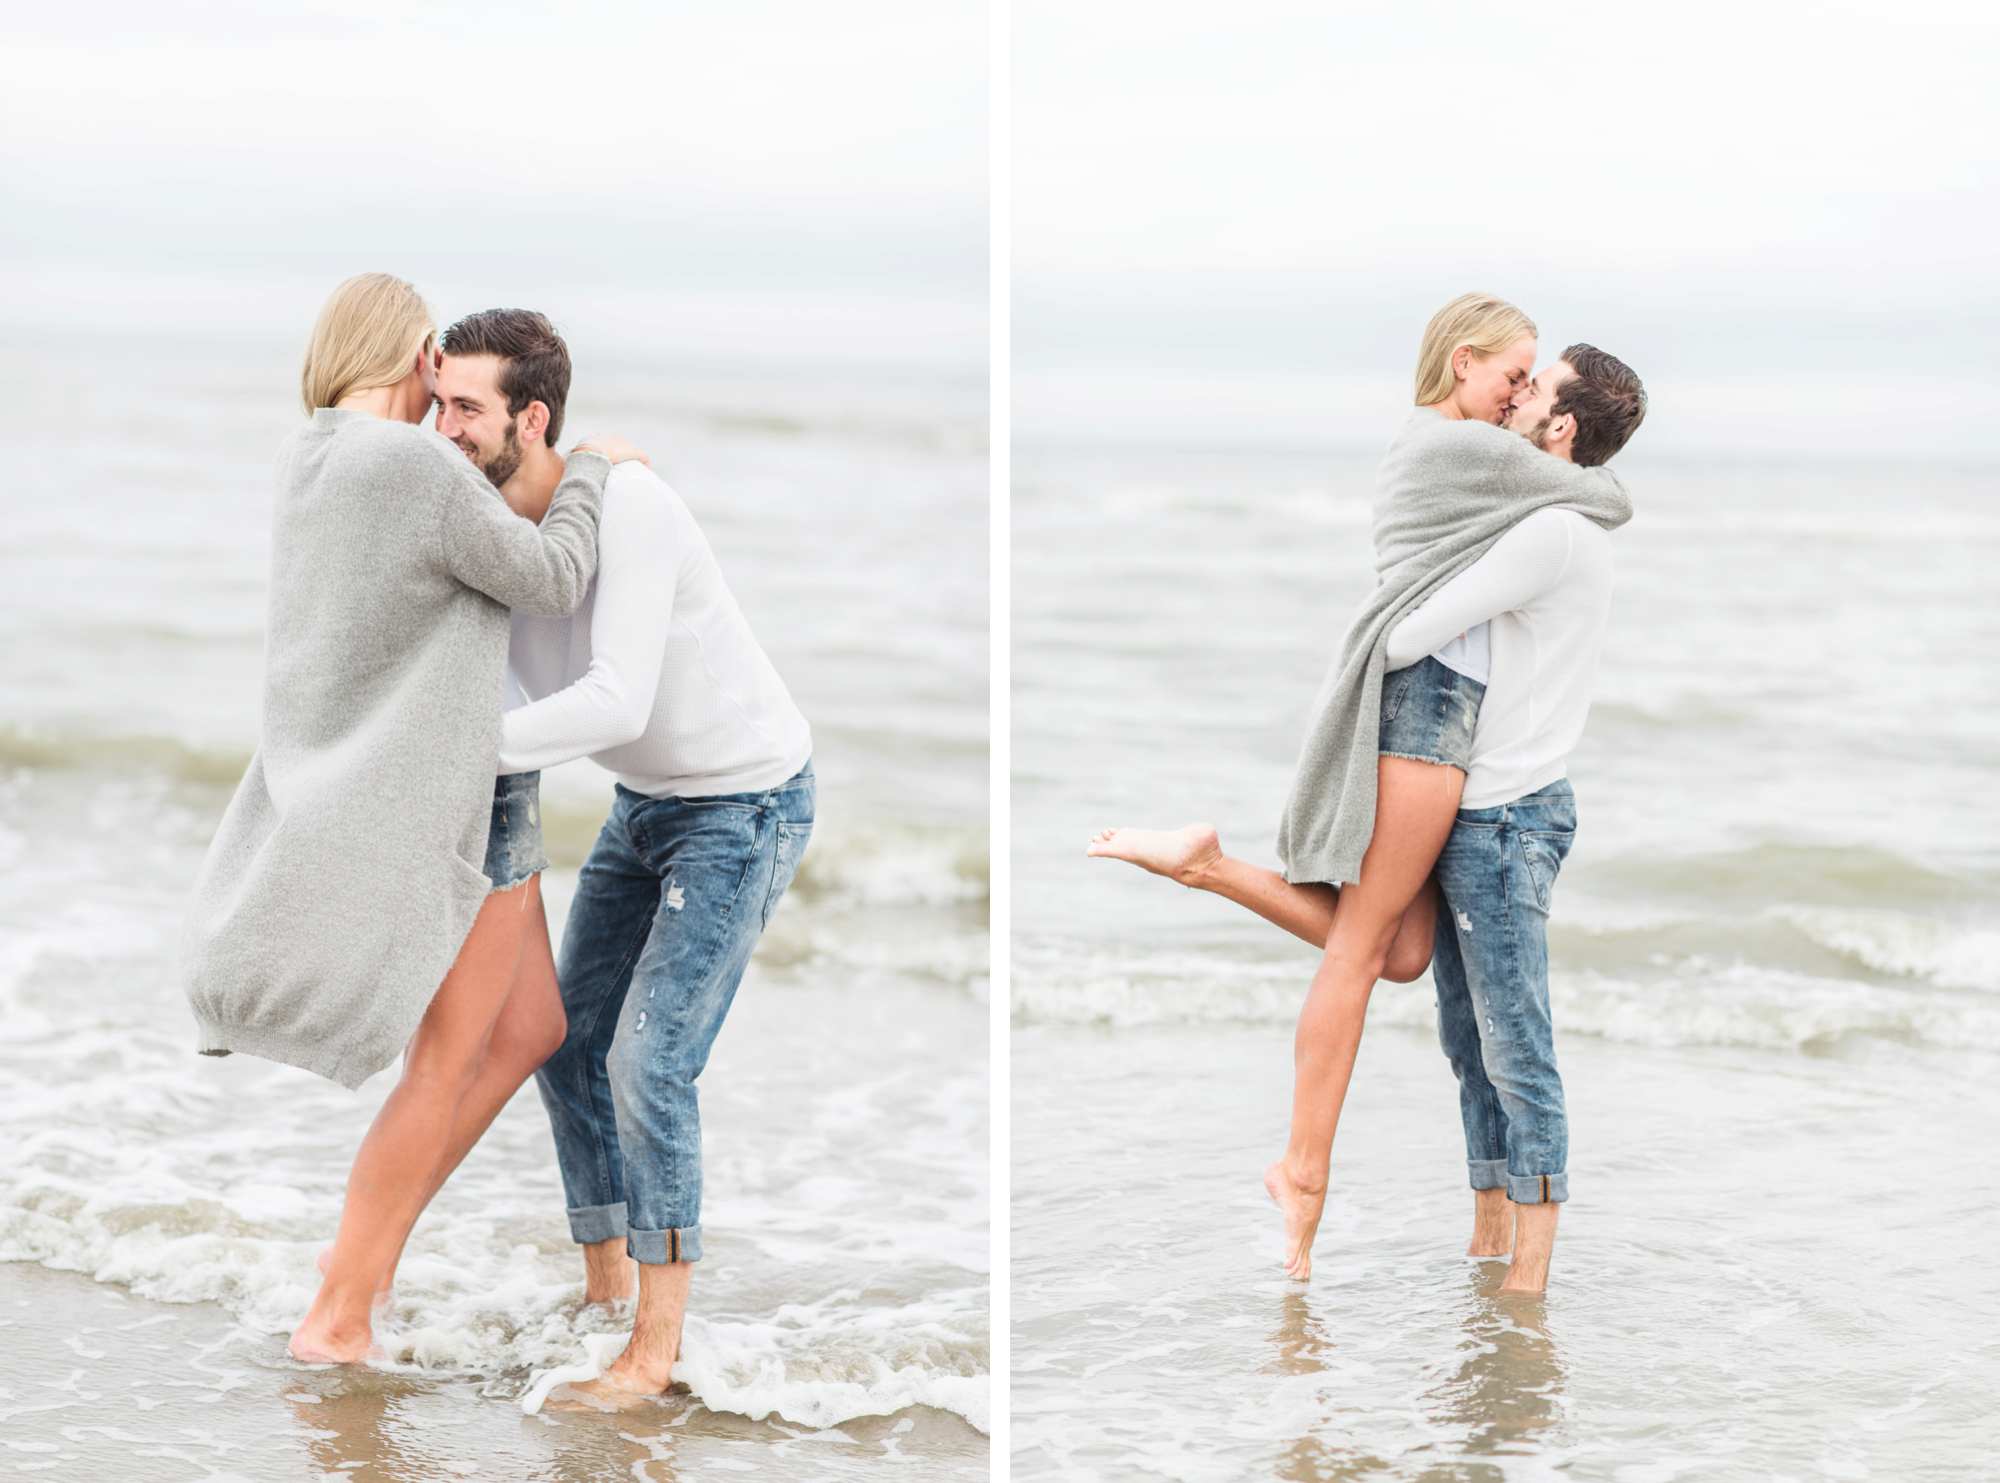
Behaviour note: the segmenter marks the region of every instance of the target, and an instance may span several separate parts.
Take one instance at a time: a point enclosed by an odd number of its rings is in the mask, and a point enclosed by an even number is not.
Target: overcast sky
[[[2000,27],[1991,8],[1918,0],[1772,5],[1429,7],[1238,0],[1227,7],[1015,0],[1013,162],[1016,425],[1065,432],[1141,417],[1140,402],[1179,427],[1231,422],[1262,407],[1275,432],[1326,432],[1325,398],[1403,396],[1422,323],[1447,298],[1471,288],[1511,297],[1539,321],[1546,350],[1585,338],[1623,355],[1689,411],[1679,430],[1695,443],[1786,447],[1826,437],[1991,446],[1983,427],[2000,386],[1990,351],[2000,320],[2000,111],[1994,103]],[[1090,407],[1090,385],[1119,404]]]
[[[837,7],[787,0],[563,6],[447,3],[381,8],[231,3],[168,7],[112,0],[12,17],[0,65],[0,255],[18,315],[88,315],[99,299],[148,301],[170,315],[175,280],[202,306],[240,286],[295,278],[323,289],[345,272],[377,267],[410,275],[434,295],[463,280],[525,298],[539,282],[611,297],[630,292],[745,327],[746,338],[879,326],[887,342],[983,364],[987,258],[987,30],[983,7],[916,0],[863,0]],[[44,307],[20,303],[23,280],[38,286]]]

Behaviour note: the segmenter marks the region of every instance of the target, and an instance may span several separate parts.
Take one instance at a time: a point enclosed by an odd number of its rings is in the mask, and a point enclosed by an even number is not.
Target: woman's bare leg
[[[1196,824],[1170,831],[1107,829],[1094,836],[1085,852],[1093,856],[1126,860],[1181,884],[1232,900],[1319,950],[1325,946],[1333,926],[1338,889],[1322,883],[1291,883],[1277,872],[1223,853],[1214,826]],[[1429,967],[1438,900],[1436,888],[1430,885],[1419,891],[1405,915],[1386,959],[1382,976],[1394,982],[1412,982]],[[1433,768],[1455,774],[1461,794],[1465,774],[1457,768]]]
[[[423,1205],[427,1206],[523,1084],[562,1043],[567,1024],[555,971],[538,873],[526,884],[527,898],[519,959],[513,981],[497,1016],[473,1082],[458,1106],[443,1158]],[[329,1269],[331,1246],[319,1258],[321,1272]],[[402,1254],[400,1247],[389,1274],[391,1281]]]
[[[1285,1225],[1287,1274],[1302,1280],[1310,1275],[1312,1241],[1323,1209],[1333,1138],[1358,1049],[1368,1000],[1407,912],[1426,883],[1452,827],[1465,777],[1458,769],[1397,758],[1378,759],[1378,795],[1375,833],[1360,866],[1360,879],[1338,892],[1331,931],[1299,1019],[1295,1040],[1295,1084],[1290,1135],[1284,1156],[1266,1170],[1266,1188],[1280,1208]]]
[[[433,1189],[460,1106],[475,1079],[501,1005],[518,967],[528,886],[489,895],[406,1051],[402,1075],[363,1139],[351,1170],[340,1224],[321,1288],[288,1345],[295,1359],[349,1363],[366,1357],[372,1342],[370,1311],[374,1294],[387,1284],[396,1257]]]

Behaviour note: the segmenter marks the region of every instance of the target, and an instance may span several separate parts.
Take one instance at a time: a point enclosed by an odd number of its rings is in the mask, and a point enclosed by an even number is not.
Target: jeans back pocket
[[[1550,910],[1554,883],[1575,836],[1572,831],[1522,831],[1518,835],[1527,873],[1537,908],[1545,914]]]
[[[766,926],[776,906],[796,875],[812,831],[812,822],[779,820],[776,826],[773,872],[762,914],[762,921]]]

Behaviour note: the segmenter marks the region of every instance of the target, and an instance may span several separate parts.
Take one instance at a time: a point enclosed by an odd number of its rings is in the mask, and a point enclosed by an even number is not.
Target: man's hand
[[[596,452],[606,457],[614,464],[635,460],[650,468],[651,462],[649,457],[624,439],[616,437],[592,437],[576,444],[572,452]]]

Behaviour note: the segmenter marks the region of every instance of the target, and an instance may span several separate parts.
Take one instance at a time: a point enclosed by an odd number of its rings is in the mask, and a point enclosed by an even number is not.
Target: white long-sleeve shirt
[[[1498,540],[1486,554],[1402,620],[1388,636],[1387,668],[1407,668],[1480,623],[1489,623],[1490,669],[1477,723],[1461,807],[1485,809],[1513,801],[1562,778],[1587,717],[1610,604],[1613,570],[1609,532],[1570,509],[1545,508],[1527,517]]]
[[[568,619],[514,613],[509,658],[510,709],[504,711],[498,773],[528,772],[588,755],[633,790],[655,798],[760,791],[783,783],[803,766],[812,751],[809,727],[752,633],[697,523],[679,496],[644,464],[616,464],[605,486],[597,574],[579,608]]]

